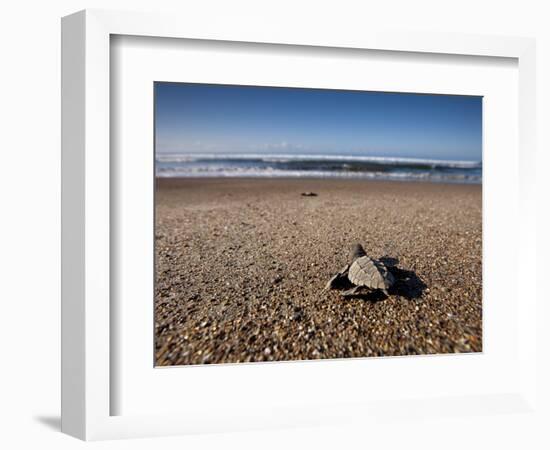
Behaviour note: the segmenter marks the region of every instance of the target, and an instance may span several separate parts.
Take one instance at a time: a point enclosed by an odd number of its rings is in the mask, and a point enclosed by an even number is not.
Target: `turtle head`
[[[361,245],[362,244],[356,243],[352,246],[351,251],[351,260],[354,261],[359,258],[363,256],[366,256],[366,252]]]

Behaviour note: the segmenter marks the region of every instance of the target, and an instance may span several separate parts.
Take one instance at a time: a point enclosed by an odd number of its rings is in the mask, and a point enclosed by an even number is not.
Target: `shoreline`
[[[264,176],[209,176],[161,176],[155,175],[156,182],[162,182],[162,180],[284,180],[288,181],[293,180],[303,181],[312,180],[325,181],[329,182],[331,181],[381,183],[409,183],[420,184],[449,185],[469,185],[482,187],[482,181],[454,181],[450,180],[400,179],[370,178],[352,177],[342,177],[336,176],[332,177],[308,176],[274,176],[270,177]]]
[[[295,177],[216,177],[212,176],[198,177],[160,177],[156,176],[155,181],[156,191],[168,188],[180,188],[189,187],[202,184],[207,185],[222,185],[263,184],[266,186],[272,186],[283,183],[288,184],[289,187],[294,187],[321,186],[325,184],[342,187],[351,184],[362,185],[360,184],[370,185],[374,188],[383,186],[389,188],[393,191],[398,190],[407,185],[423,190],[429,190],[441,187],[450,190],[458,189],[473,190],[478,190],[481,192],[483,187],[482,183],[464,183],[443,181],[409,180],[395,180],[351,178]]]

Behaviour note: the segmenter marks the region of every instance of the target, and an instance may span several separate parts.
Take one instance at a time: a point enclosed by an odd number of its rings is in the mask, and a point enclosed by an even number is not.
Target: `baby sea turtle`
[[[370,289],[380,289],[388,296],[388,291],[394,283],[395,279],[383,262],[371,258],[367,256],[365,251],[360,244],[354,244],[352,248],[351,257],[351,263],[347,265],[330,279],[324,289],[346,289],[350,283],[354,286],[341,292],[343,297],[356,295]]]

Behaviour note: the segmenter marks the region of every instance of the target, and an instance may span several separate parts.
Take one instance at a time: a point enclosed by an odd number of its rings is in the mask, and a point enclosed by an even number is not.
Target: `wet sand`
[[[482,351],[482,243],[481,186],[377,181],[298,179],[218,179],[157,179],[156,204],[156,256],[155,341],[157,365],[173,365],[294,360]],[[379,292],[344,300],[337,291],[322,292],[327,280],[348,262],[350,244],[361,242],[370,256],[384,259],[397,280],[388,297]],[[319,195],[306,197],[300,193],[312,191]]]

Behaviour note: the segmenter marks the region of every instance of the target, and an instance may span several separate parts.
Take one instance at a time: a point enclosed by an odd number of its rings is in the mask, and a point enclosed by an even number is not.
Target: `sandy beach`
[[[156,286],[155,307],[156,365],[180,365],[426,354],[482,351],[482,204],[481,185],[317,179],[158,178],[156,194]],[[387,297],[379,292],[346,300],[335,290],[324,292],[323,288],[330,277],[348,262],[350,245],[360,241],[371,258],[383,258],[396,278],[396,283]],[[316,196],[301,196],[302,192],[315,192]]]

